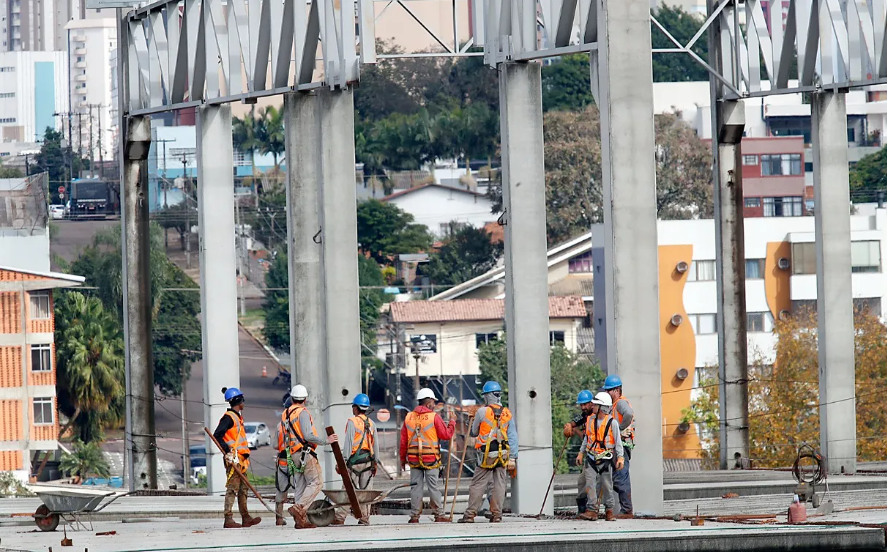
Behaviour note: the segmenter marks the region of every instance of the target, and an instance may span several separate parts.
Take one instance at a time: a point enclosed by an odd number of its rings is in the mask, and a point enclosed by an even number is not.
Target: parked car
[[[267,426],[264,423],[248,422],[244,424],[248,443],[250,449],[255,449],[261,446],[270,446],[272,441],[270,432]]]
[[[51,218],[56,220],[59,219],[64,219],[66,213],[66,209],[64,205],[50,205],[49,208]]]

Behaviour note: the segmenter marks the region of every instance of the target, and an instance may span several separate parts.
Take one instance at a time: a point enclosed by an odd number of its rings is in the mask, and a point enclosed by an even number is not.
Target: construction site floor
[[[373,516],[371,527],[358,527],[350,518],[346,526],[295,531],[290,520],[287,527],[273,527],[273,519],[265,518],[260,525],[247,529],[222,529],[220,520],[154,520],[137,523],[96,522],[92,530],[68,531],[67,536],[73,541],[70,550],[97,552],[135,552],[249,550],[292,551],[325,550],[440,550],[452,551],[473,550],[518,552],[604,550],[609,552],[698,551],[730,550],[759,551],[849,550],[881,552],[885,551],[885,529],[840,525],[839,515],[830,525],[753,525],[707,522],[702,527],[691,527],[689,521],[653,520],[627,520],[587,522],[568,520],[539,520],[507,516],[502,524],[489,524],[484,520],[472,525],[432,523],[426,515],[420,525],[406,525],[407,516]],[[0,551],[14,552],[60,550],[63,531],[44,533],[25,527],[0,527]],[[870,521],[886,521],[887,513],[879,517],[857,512],[856,518],[871,516]],[[116,532],[108,535],[96,535],[102,532]]]

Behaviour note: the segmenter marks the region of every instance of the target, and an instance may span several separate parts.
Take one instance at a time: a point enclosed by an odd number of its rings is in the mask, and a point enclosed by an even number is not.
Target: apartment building
[[[692,424],[680,425],[681,412],[690,405],[693,387],[698,383],[699,371],[718,364],[716,265],[715,256],[716,244],[713,220],[687,220],[683,221],[658,221],[659,249],[660,345],[663,400],[663,445],[667,458],[696,458],[700,442]],[[745,220],[747,337],[749,357],[771,365],[775,358],[774,321],[799,310],[816,306],[816,250],[813,217],[759,217]],[[865,306],[883,317],[887,314],[887,281],[883,261],[887,253],[887,208],[871,208],[869,214],[851,216],[852,297],[856,306]],[[595,312],[603,312],[606,301],[602,247],[595,247],[591,250],[595,265],[594,298]],[[606,317],[594,315],[595,354],[605,362],[607,351]],[[603,227],[592,227],[592,235],[602,235]]]
[[[55,117],[54,113],[67,111],[68,78],[64,52],[16,51],[18,52],[0,52],[0,142],[21,142],[34,143],[42,139],[46,128],[60,128],[61,120]]]
[[[805,176],[804,138],[797,136],[787,137],[746,138],[741,143],[744,208],[744,218],[763,217],[784,217],[801,216],[807,214],[808,208],[806,201],[807,187]],[[809,202],[809,209],[812,209],[812,198]]]
[[[0,265],[0,471],[22,472],[26,477],[42,451],[52,451],[58,449],[58,410],[56,396],[56,375],[53,303],[52,290],[81,285],[85,278],[56,273],[27,270]]]
[[[95,161],[114,158],[115,139],[117,132],[116,106],[114,102],[116,95],[112,89],[112,81],[116,74],[116,49],[117,45],[116,24],[114,18],[97,18],[70,21],[66,26],[68,45],[68,70],[70,86],[69,109],[74,115],[73,141],[81,146],[84,157],[92,157]]]

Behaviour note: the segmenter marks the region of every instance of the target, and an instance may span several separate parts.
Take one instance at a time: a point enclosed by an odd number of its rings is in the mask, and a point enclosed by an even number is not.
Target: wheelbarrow
[[[326,498],[322,500],[315,500],[307,510],[307,515],[310,522],[319,527],[329,526],[335,518],[335,510],[340,507],[350,511],[351,506],[346,490],[332,489],[323,489],[322,491]],[[361,508],[379,503],[387,498],[392,492],[411,486],[407,483],[393,487],[387,491],[365,490],[354,489]]]
[[[63,486],[29,485],[29,490],[38,496],[43,503],[38,507],[33,516],[37,526],[42,531],[54,531],[59,524],[60,520],[64,520],[74,527],[78,527],[88,530],[92,530],[91,514],[99,512],[121,497],[129,494],[128,492],[99,489],[87,489]]]

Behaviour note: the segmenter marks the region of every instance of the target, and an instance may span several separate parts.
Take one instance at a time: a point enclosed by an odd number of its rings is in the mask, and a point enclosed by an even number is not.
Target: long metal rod
[[[413,11],[408,8],[401,0],[397,0],[397,2],[419,25],[442,47],[449,53],[454,53],[444,42],[444,41],[437,36],[419,17],[415,15]]]

